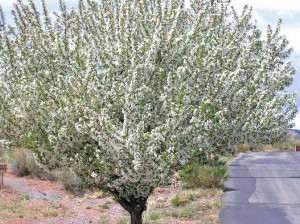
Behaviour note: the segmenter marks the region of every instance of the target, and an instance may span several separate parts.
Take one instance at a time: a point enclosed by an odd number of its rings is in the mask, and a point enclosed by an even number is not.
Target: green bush
[[[225,180],[229,177],[226,166],[208,166],[193,162],[194,163],[187,164],[185,167],[181,169],[179,173],[180,177],[180,181],[182,184],[184,188],[222,188],[224,185]]]
[[[171,203],[173,207],[176,207],[187,204],[188,203],[195,200],[195,196],[192,194],[186,194],[188,193],[180,194],[180,193],[175,196],[175,197],[171,199]]]

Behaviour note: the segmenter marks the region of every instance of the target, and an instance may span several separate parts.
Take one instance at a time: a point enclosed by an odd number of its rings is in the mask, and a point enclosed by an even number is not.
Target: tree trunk
[[[131,218],[131,224],[142,224],[142,213],[146,210],[146,206],[147,198],[135,198],[134,196],[130,196],[129,199],[122,198],[118,198],[118,201],[123,208],[130,214]]]
[[[138,211],[132,211],[134,212],[130,213],[131,219],[131,224],[142,224],[142,216],[143,210],[142,212]]]

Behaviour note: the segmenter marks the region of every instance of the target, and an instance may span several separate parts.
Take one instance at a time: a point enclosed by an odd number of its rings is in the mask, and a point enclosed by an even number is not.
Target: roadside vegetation
[[[151,224],[169,223],[173,220],[179,221],[183,222],[187,220],[192,221],[196,221],[200,223],[219,223],[219,212],[222,207],[222,202],[221,204],[220,198],[222,194],[222,189],[218,188],[194,188],[189,190],[185,189],[181,190],[175,194],[171,194],[168,198],[157,202],[155,198],[156,197],[150,198],[147,211],[144,216],[144,222]]]
[[[219,223],[219,213],[222,206],[221,198],[225,181],[229,178],[228,169],[232,157],[222,157],[217,160],[206,160],[206,164],[201,164],[198,162],[192,162],[183,167],[179,172],[174,175],[173,185],[167,188],[157,188],[148,201],[148,210],[143,214],[144,224],[158,224],[188,221],[198,223]],[[8,162],[10,171],[19,177],[26,176],[46,180],[54,180],[63,184],[65,190],[76,197],[82,197],[82,200],[111,197],[110,194],[100,191],[85,191],[82,187],[79,179],[74,172],[67,169],[58,169],[50,172],[43,169],[37,164],[32,153],[25,148],[7,149],[0,148],[0,162]],[[7,222],[11,219],[16,218],[42,219],[46,217],[66,216],[70,214],[59,208],[59,205],[49,201],[38,202],[31,206],[28,212],[27,204],[30,200],[26,195],[22,195],[10,200],[0,200],[0,214],[6,217],[3,221]],[[265,145],[261,148],[252,148],[246,144],[238,145],[238,152],[262,151],[294,151],[294,146],[300,144],[299,136],[293,132],[289,132],[288,134],[281,142],[270,145]],[[111,206],[113,202],[107,202],[100,205],[98,209],[102,211],[108,210]],[[119,224],[129,223],[129,216],[125,216],[118,221]],[[97,223],[111,223],[109,218],[101,220]],[[1,192],[10,191],[6,186]],[[44,206],[50,209],[39,209]],[[91,209],[90,206],[85,209]]]
[[[300,145],[300,139],[298,134],[292,131],[289,131],[287,135],[280,141],[276,142],[272,144],[268,144],[254,147],[252,147],[248,144],[241,144],[237,146],[237,153],[242,152],[240,153],[245,153],[253,151],[275,152],[284,151],[293,151],[295,150],[295,146]]]
[[[157,188],[154,193],[149,199],[147,211],[143,214],[144,224],[158,224],[188,221],[198,223],[219,223],[219,212],[222,207],[222,203],[220,198],[223,192],[223,186],[225,181],[228,177],[227,166],[218,164],[217,166],[205,165],[194,162],[182,168],[179,172],[175,174],[173,184],[167,188]],[[0,153],[2,161],[7,161],[11,172],[18,176],[26,176],[30,178],[59,181],[69,193],[74,195],[71,197],[81,197],[83,201],[98,198],[102,198],[111,197],[111,195],[101,191],[85,192],[81,186],[79,180],[74,173],[66,169],[49,172],[39,167],[30,151],[23,148],[8,150],[1,148]],[[0,215],[5,217],[4,222],[9,223],[10,220],[17,219],[41,219],[49,217],[66,216],[73,215],[60,208],[60,204],[45,200],[33,203],[27,195],[22,195],[9,200],[0,200]],[[107,202],[98,206],[99,211],[104,212],[110,208],[114,202]],[[118,221],[118,224],[125,224],[129,223],[129,216],[125,216]],[[109,217],[96,222],[97,223],[112,223]],[[5,187],[1,192],[11,192],[11,188]],[[89,206],[85,209],[94,209]],[[27,208],[30,203],[30,209]],[[48,209],[42,209],[46,206]]]
[[[219,223],[219,213],[223,205],[221,201],[221,196],[223,192],[224,181],[229,177],[227,171],[227,166],[219,166],[215,167],[196,163],[191,163],[179,171],[178,176],[178,181],[168,188],[160,188],[156,189],[154,195],[149,198],[147,209],[143,217],[144,224],[186,223],[187,222],[192,223]],[[125,223],[129,223],[129,217],[125,217],[119,221],[119,224]]]

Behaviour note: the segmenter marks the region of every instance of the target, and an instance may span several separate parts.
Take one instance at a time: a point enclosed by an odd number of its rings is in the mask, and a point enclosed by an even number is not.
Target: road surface
[[[223,199],[225,206],[221,212],[221,224],[300,224],[300,152],[272,152],[270,153],[262,152],[251,153],[243,154],[232,162],[230,169],[230,173],[231,177],[225,185],[225,192]]]

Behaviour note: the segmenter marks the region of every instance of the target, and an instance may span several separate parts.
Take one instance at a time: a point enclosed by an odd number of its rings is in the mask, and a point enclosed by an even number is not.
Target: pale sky
[[[298,110],[300,110],[300,37],[300,0],[232,0],[232,4],[236,9],[237,11],[241,11],[244,5],[248,4],[248,5],[253,7],[254,17],[258,22],[261,29],[265,30],[268,23],[269,24],[275,26],[279,18],[283,18],[282,32],[287,38],[290,42],[290,46],[294,47],[294,51],[291,57],[292,62],[297,71],[296,75],[294,77],[294,81],[292,85],[289,90],[298,92],[297,98]],[[295,129],[300,129],[300,111],[295,120]]]
[[[297,98],[298,108],[300,111],[300,40],[300,0],[231,0],[231,4],[235,7],[237,11],[241,11],[244,5],[248,4],[248,5],[253,7],[253,11],[254,17],[258,22],[258,24],[262,30],[266,29],[267,24],[274,26],[277,22],[279,18],[283,18],[282,34],[286,35],[290,42],[290,46],[294,47],[294,51],[291,58],[293,64],[297,70],[297,74],[295,75],[293,83],[289,90],[298,92]],[[12,21],[9,11],[12,9],[12,4],[16,2],[16,0],[0,0],[0,4],[1,4],[6,15],[7,21],[10,22]],[[46,0],[48,7],[49,11],[53,11],[58,10],[58,0]],[[77,0],[65,0],[68,8],[77,6]],[[300,129],[300,112],[295,119],[296,124],[295,128]],[[36,0],[37,4],[39,4],[40,0]]]

